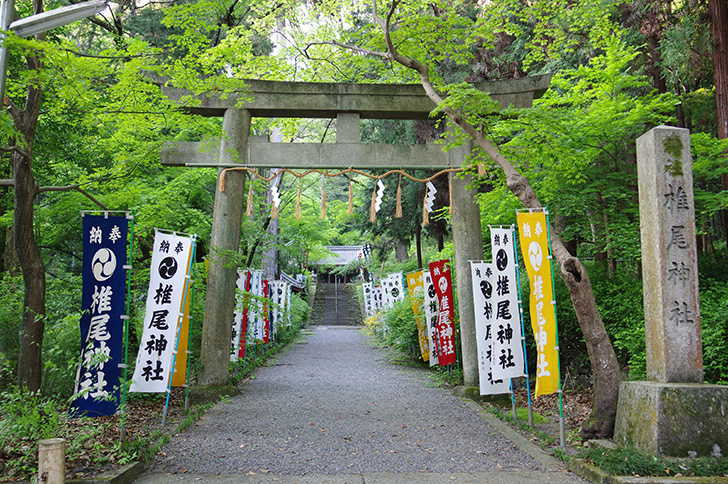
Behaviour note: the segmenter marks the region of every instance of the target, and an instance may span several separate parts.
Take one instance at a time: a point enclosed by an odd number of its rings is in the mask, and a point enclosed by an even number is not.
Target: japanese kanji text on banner
[[[428,346],[430,350],[429,354],[430,356],[429,360],[430,366],[435,366],[439,364],[438,355],[441,351],[437,329],[438,312],[439,312],[437,296],[432,280],[430,271],[423,271],[424,303],[424,310],[427,327]]]
[[[471,267],[475,323],[479,370],[479,386],[481,395],[510,393],[510,380],[501,378],[495,378],[492,370],[494,366],[492,361],[494,356],[492,349],[493,345],[493,292],[492,280],[493,276],[492,263],[470,261]]]
[[[523,348],[521,337],[521,318],[518,302],[515,249],[512,228],[491,227],[491,245],[493,253],[492,277],[493,289],[493,341],[492,345],[493,377],[497,379],[506,379],[525,376],[525,370]]]
[[[130,392],[166,392],[174,358],[175,346],[178,328],[182,320],[184,299],[192,244],[191,237],[156,231],[151,264],[150,283],[148,292],[142,337]]]
[[[552,283],[551,267],[549,257],[548,230],[545,212],[518,212],[517,217],[521,249],[529,278],[530,292],[530,306],[531,322],[537,349],[537,378],[535,396],[557,392],[559,388],[559,377],[555,306]]]
[[[430,354],[427,329],[427,325],[423,308],[424,298],[424,276],[422,271],[418,271],[407,274],[407,282],[409,291],[409,295],[418,330],[418,336],[420,351],[423,361],[430,361]]]
[[[437,324],[439,343],[439,347],[438,362],[440,366],[450,365],[456,362],[454,314],[454,305],[451,272],[449,268],[449,259],[429,263],[429,267],[439,304],[439,308]]]
[[[83,224],[82,315],[80,321],[82,359],[77,371],[71,414],[79,416],[103,416],[116,414],[120,401],[120,366],[123,358],[123,340],[126,288],[126,273],[128,220],[126,216],[95,215],[83,214]]]

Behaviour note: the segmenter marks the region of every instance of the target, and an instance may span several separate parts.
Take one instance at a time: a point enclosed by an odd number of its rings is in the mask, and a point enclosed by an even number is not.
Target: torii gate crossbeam
[[[470,142],[444,153],[438,145],[430,144],[413,146],[361,144],[359,120],[363,118],[386,119],[427,119],[434,106],[420,85],[392,85],[284,82],[244,80],[245,90],[224,96],[213,94],[198,96],[195,106],[184,108],[191,113],[207,116],[223,116],[223,129],[219,151],[204,150],[202,143],[177,143],[166,145],[162,152],[162,163],[167,166],[217,166],[219,174],[226,167],[242,166],[265,168],[319,168],[342,169],[353,167],[361,169],[439,169],[461,166],[472,150]],[[226,254],[239,251],[245,177],[243,171],[227,171],[225,192],[216,191],[201,352],[202,367],[198,380],[199,386],[225,386],[228,381],[228,365],[235,295],[236,268],[226,267]],[[468,189],[469,178],[453,177],[452,221],[457,285],[466,289],[459,292],[459,311],[465,385],[478,385],[478,364],[469,261],[483,258],[479,207]],[[292,143],[270,143],[265,138],[249,136],[251,117],[337,118],[336,143],[322,144]],[[526,108],[549,87],[550,75],[480,83],[475,86],[486,92],[503,106]],[[164,91],[172,101],[180,101],[191,95],[187,91],[164,87]]]

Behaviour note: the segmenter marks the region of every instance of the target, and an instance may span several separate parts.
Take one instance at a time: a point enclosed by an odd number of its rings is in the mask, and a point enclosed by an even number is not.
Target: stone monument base
[[[657,455],[688,457],[688,452],[696,452],[698,456],[710,456],[717,452],[728,453],[728,386],[684,383],[664,383],[644,381],[621,382],[614,439],[621,446],[631,446],[642,452]]]
[[[236,386],[232,385],[194,385],[190,387],[190,403],[194,405],[208,403],[218,403],[222,398],[236,396],[240,394],[240,392]]]

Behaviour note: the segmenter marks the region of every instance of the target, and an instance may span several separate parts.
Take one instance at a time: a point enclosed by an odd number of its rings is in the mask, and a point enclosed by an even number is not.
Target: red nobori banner
[[[263,343],[270,343],[270,281],[264,278],[262,282],[263,301],[263,317],[264,321],[263,332]]]
[[[429,267],[433,284],[435,288],[439,304],[439,309],[437,326],[438,330],[440,355],[438,353],[438,363],[442,366],[456,363],[454,318],[455,320],[451,273],[448,259],[438,261],[429,263]]]

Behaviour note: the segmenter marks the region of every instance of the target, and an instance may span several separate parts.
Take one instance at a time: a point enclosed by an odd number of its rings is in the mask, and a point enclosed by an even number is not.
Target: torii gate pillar
[[[234,312],[237,268],[234,264],[226,263],[232,254],[239,251],[245,186],[245,172],[232,170],[225,173],[225,191],[220,191],[219,183],[216,189],[211,238],[210,262],[207,280],[207,294],[215,297],[207,297],[205,303],[205,312],[202,330],[201,361],[201,368],[198,378],[198,385],[220,386],[228,384],[230,342],[232,337],[232,327],[230,323]],[[239,154],[245,154],[250,130],[251,116],[246,109],[228,108],[225,112],[223,120],[223,136],[220,146],[219,159],[224,163],[240,163]],[[224,169],[218,168],[218,179]]]
[[[479,371],[473,297],[472,292],[472,279],[469,260],[483,260],[482,231],[479,206],[473,191],[467,188],[472,181],[472,176],[451,173],[453,188],[451,204],[453,208],[452,219],[452,231],[455,255],[455,264],[456,282],[458,289],[458,306],[460,325],[463,377],[465,386],[477,386],[479,381]],[[469,139],[463,146],[450,150],[447,155],[452,157],[452,166],[461,166],[472,150],[472,143]]]

